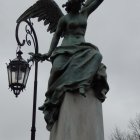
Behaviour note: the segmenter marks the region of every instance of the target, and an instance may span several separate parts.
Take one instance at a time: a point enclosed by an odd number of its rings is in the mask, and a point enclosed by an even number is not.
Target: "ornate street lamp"
[[[24,54],[19,50],[17,53],[17,58],[15,58],[15,59],[11,61],[11,59],[9,65],[7,65],[8,76],[9,86],[14,93],[17,98],[20,93],[26,86],[27,81],[30,70],[31,67],[29,65],[22,57],[21,55]]]
[[[27,62],[21,57],[22,53],[20,50],[22,46],[26,45],[30,46],[33,44],[35,51],[34,55],[38,55],[38,42],[37,37],[35,31],[33,27],[33,25],[30,20],[31,19],[29,19],[17,23],[15,35],[16,35],[16,40],[19,47],[19,51],[17,53],[17,58],[11,61],[10,62],[7,66],[8,74],[9,86],[16,96],[17,97],[20,93],[26,86],[27,81],[30,70],[30,66],[29,66],[28,62]],[[32,57],[32,61],[34,61],[35,67],[34,86],[33,97],[33,104],[32,119],[31,136],[31,140],[35,140],[35,136],[36,128],[35,126],[36,122],[36,111],[37,93],[37,84],[38,66],[38,61],[33,58]],[[21,22],[25,22],[27,25],[25,26],[26,36],[25,34],[25,39],[21,42],[19,39],[18,33]]]

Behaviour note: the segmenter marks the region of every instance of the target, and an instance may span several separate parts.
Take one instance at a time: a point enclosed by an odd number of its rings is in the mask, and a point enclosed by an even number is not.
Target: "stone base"
[[[86,93],[86,98],[82,96],[77,93],[72,94],[72,93],[67,92],[65,95],[65,97],[61,107],[58,121],[55,123],[51,131],[50,136],[50,140],[104,140],[103,120],[102,113],[102,103],[96,98],[92,89],[91,89],[87,92]]]

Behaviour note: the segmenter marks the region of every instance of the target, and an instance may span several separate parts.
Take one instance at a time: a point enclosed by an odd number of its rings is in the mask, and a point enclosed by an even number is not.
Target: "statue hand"
[[[46,61],[44,60],[50,61],[49,58],[51,55],[50,53],[47,53],[42,55],[42,60],[40,61]]]
[[[32,52],[30,52],[29,55],[31,56],[29,60],[28,58],[28,62],[33,61],[31,62],[38,61],[36,62],[42,61],[40,62],[46,61],[44,60],[50,61],[49,58],[49,57],[52,55],[48,53],[46,54],[39,54],[41,53],[36,54]]]
[[[30,52],[29,55],[30,55],[30,59],[28,59],[28,62],[32,61],[32,62],[36,61],[40,62],[38,61],[42,61],[42,54],[38,53],[39,54],[36,54],[32,52]]]

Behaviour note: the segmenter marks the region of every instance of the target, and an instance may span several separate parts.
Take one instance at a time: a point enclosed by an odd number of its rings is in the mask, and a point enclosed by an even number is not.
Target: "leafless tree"
[[[116,127],[114,130],[114,131],[111,136],[111,140],[125,140],[125,136],[124,132],[123,132],[119,129]]]
[[[111,140],[140,140],[140,114],[137,114],[135,118],[130,120],[129,123],[127,132],[122,131],[118,128],[117,127],[115,128],[113,133],[111,135]]]
[[[135,119],[131,119],[129,123],[129,129],[130,129],[133,136],[133,138],[136,138],[133,140],[140,140],[140,114],[139,114],[137,115],[136,115]]]

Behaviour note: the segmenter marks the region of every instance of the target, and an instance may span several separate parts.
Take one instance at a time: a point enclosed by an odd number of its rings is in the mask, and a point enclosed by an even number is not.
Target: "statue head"
[[[74,12],[79,12],[82,6],[83,5],[85,4],[83,4],[85,0],[68,0],[68,2],[67,2],[61,6],[63,7],[67,7],[65,9],[68,13],[72,12],[76,13]]]

